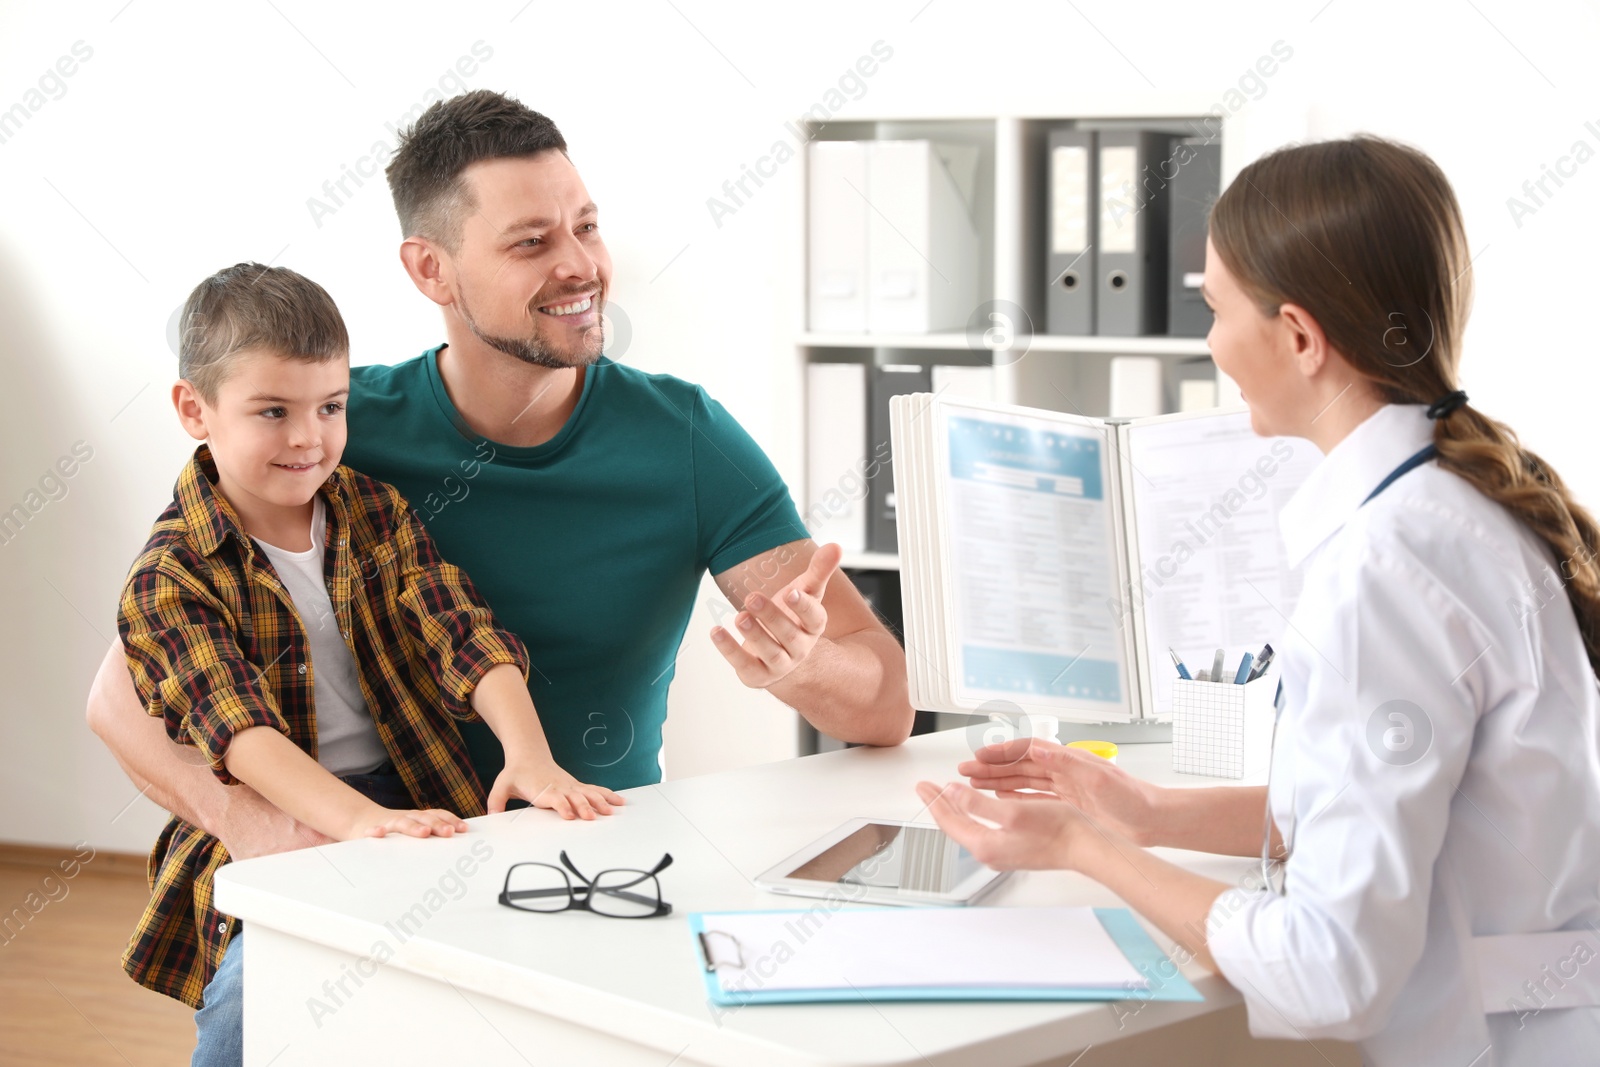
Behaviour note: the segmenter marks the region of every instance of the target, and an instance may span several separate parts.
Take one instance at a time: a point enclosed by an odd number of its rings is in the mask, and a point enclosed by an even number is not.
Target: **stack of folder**
[[[810,330],[822,332],[920,333],[964,329],[978,304],[979,235],[973,212],[979,154],[975,146],[920,140],[886,141],[815,141],[808,148],[808,321]]]
[[[1047,236],[1044,269],[1047,332],[1056,335],[1147,336],[1203,336],[1209,328],[1209,315],[1198,293],[1204,266],[1206,217],[1220,190],[1220,143],[1145,129],[1088,129],[1062,125],[1047,136]]]

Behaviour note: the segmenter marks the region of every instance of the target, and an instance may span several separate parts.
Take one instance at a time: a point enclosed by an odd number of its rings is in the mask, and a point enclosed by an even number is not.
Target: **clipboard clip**
[[[742,946],[735,936],[724,931],[706,930],[697,934],[707,972],[714,972],[725,966],[740,970],[744,969],[745,965],[742,956]],[[725,938],[733,945],[734,957],[732,961],[715,959],[708,940],[714,936]]]

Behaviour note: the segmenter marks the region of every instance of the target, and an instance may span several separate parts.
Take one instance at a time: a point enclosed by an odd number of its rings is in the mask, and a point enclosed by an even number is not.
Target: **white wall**
[[[413,291],[396,261],[397,227],[380,177],[316,225],[306,202],[357,160],[479,40],[494,52],[464,84],[510,91],[557,121],[596,200],[617,266],[613,298],[633,323],[627,362],[701,381],[743,420],[795,485],[799,425],[789,334],[791,269],[774,252],[791,239],[795,162],[719,228],[705,205],[880,38],[895,52],[841,115],[1070,113],[1075,96],[1189,89],[1219,98],[1279,38],[1295,53],[1249,106],[1266,118],[1298,108],[1316,136],[1368,130],[1409,140],[1434,153],[1457,185],[1477,259],[1478,304],[1467,346],[1464,382],[1482,408],[1507,419],[1557,466],[1591,506],[1600,505],[1600,467],[1593,458],[1595,247],[1600,241],[1600,161],[1586,162],[1537,213],[1513,222],[1506,200],[1581,139],[1600,149],[1600,99],[1594,74],[1600,15],[1578,3],[1324,1],[1225,3],[815,2],[534,3],[331,5],[289,0],[243,5],[107,0],[92,4],[0,6],[0,111],[28,98],[39,77],[82,40],[93,52],[0,147],[0,511],[24,499],[46,468],[83,440],[94,456],[0,553],[0,804],[10,816],[4,839],[144,851],[160,822],[82,723],[83,695],[115,628],[115,595],[189,448],[165,398],[176,368],[164,334],[173,311],[200,277],[245,257],[289,265],[328,286],[349,321],[357,363],[403,360],[443,339],[436,309]],[[666,759],[673,774],[773,757],[788,749],[791,721],[767,696],[741,690],[709,646],[702,604],[681,658]]]

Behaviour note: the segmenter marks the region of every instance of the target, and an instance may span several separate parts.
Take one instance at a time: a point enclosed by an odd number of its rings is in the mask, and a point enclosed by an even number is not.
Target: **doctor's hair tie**
[[[1445,418],[1468,402],[1468,394],[1462,390],[1456,390],[1439,399],[1429,406],[1426,413],[1429,418],[1434,420]]]

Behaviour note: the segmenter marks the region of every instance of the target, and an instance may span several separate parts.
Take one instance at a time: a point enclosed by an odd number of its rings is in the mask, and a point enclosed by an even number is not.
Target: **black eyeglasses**
[[[571,909],[586,910],[604,916],[622,918],[651,918],[669,914],[673,908],[662,899],[657,875],[674,861],[668,853],[649,871],[634,869],[609,869],[600,871],[592,880],[579,872],[564,850],[558,855],[562,866],[531,862],[514,864],[508,871],[498,902],[502,905],[530,912],[553,913]],[[582,883],[574,887],[569,872]]]

